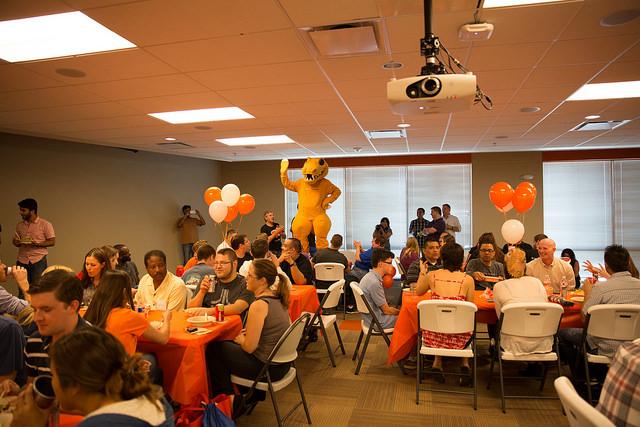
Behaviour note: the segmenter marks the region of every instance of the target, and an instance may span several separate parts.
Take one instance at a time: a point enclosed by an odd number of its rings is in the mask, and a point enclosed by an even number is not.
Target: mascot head
[[[327,176],[329,169],[329,165],[324,159],[320,158],[307,158],[303,166],[302,171],[302,175],[306,182],[313,185],[319,182],[319,181]]]

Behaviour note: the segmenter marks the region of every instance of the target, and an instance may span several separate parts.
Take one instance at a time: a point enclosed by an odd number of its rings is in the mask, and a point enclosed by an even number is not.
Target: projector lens
[[[440,80],[434,77],[427,77],[422,82],[421,88],[425,96],[430,97],[434,96],[438,94],[441,88],[441,84]]]

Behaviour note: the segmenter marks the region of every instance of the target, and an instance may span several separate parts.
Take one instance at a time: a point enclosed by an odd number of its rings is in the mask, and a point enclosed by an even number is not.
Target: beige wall
[[[280,161],[259,161],[255,162],[244,162],[222,163],[222,184],[234,183],[239,187],[242,194],[252,194],[257,202],[254,211],[244,217],[240,225],[239,219],[234,220],[231,226],[243,234],[247,234],[251,241],[260,231],[260,227],[264,224],[263,215],[264,211],[269,210],[273,211],[277,222],[283,224],[285,215],[285,208],[284,189],[281,185],[279,175]]]
[[[182,204],[188,203],[200,210],[208,223],[199,231],[202,238],[218,241],[202,197],[204,189],[209,186],[222,184],[220,162],[141,152],[135,153],[113,148],[57,141],[14,135],[0,134],[0,180],[2,192],[0,207],[0,222],[2,226],[0,259],[15,263],[17,250],[11,243],[13,232],[19,219],[17,201],[31,196],[38,201],[40,215],[53,223],[56,233],[57,244],[50,249],[49,264],[64,263],[75,269],[81,268],[84,255],[90,248],[107,244],[125,243],[131,248],[134,259],[140,270],[144,271],[143,256],[146,251],[157,248],[166,251],[170,270],[182,262],[176,225]]]
[[[472,207],[473,241],[477,240],[478,236],[484,232],[493,232],[500,246],[505,243],[500,231],[505,219],[505,214],[498,212],[489,199],[489,189],[493,183],[500,181],[506,181],[514,188],[521,182],[520,175],[529,174],[534,176],[533,183],[537,189],[537,196],[536,201],[532,209],[524,215],[524,219],[513,209],[506,214],[507,219],[515,218],[523,221],[525,228],[525,241],[531,243],[535,234],[542,233],[544,228],[543,217],[543,211],[542,152],[512,152],[510,153],[480,153],[472,155]]]

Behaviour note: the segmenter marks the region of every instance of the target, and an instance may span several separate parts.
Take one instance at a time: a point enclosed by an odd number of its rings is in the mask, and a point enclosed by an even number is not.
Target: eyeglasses
[[[231,264],[231,262],[227,261],[216,261],[215,263],[214,261],[214,266],[223,266],[229,264]]]
[[[496,251],[493,249],[481,249],[480,252],[490,253],[494,253]]]
[[[388,264],[392,264],[392,261],[381,261],[384,263]]]

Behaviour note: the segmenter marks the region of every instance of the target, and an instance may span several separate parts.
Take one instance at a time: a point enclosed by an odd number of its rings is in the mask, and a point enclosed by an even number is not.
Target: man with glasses
[[[466,267],[466,273],[472,276],[474,280],[476,290],[482,290],[487,288],[491,289],[496,282],[504,280],[505,274],[503,264],[494,260],[495,256],[495,246],[490,241],[480,241],[479,258],[470,260]]]
[[[392,252],[381,248],[375,248],[372,252],[371,262],[373,267],[360,281],[359,286],[381,325],[385,329],[394,327],[398,317],[399,309],[389,305],[386,299],[382,282],[382,278],[391,268],[394,255]],[[371,314],[362,314],[365,326],[370,327],[372,319]]]
[[[247,290],[245,278],[237,273],[237,256],[234,250],[229,248],[225,248],[217,252],[214,263],[215,277],[206,276],[196,289],[196,295],[189,303],[189,313],[197,315],[214,315],[216,304],[224,304],[224,309],[225,315],[243,314],[254,300],[253,294]]]

